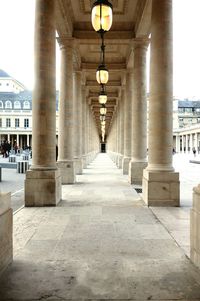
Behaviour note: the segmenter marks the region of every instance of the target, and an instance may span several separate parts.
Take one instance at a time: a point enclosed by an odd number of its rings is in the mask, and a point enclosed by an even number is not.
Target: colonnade
[[[172,0],[152,0],[151,28],[150,85],[149,108],[149,123],[148,146],[147,141],[146,61],[146,53],[149,40],[137,37],[132,43],[132,64],[127,65],[126,82],[121,90],[121,94],[118,100],[118,108],[112,121],[112,125],[107,138],[107,148],[111,157],[123,171],[123,174],[129,174],[129,181],[133,184],[142,184],[143,198],[148,206],[179,206],[179,174],[175,172],[172,163],[173,136],[172,119],[173,100],[172,19]],[[59,38],[62,59],[59,113],[58,162],[56,164],[56,116],[55,73],[55,1],[49,0],[37,0],[36,5],[35,42],[35,87],[33,95],[33,156],[31,169],[26,173],[25,188],[25,206],[34,206],[56,205],[61,199],[61,184],[74,183],[76,174],[81,174],[83,167],[93,159],[99,147],[99,135],[90,109],[87,100],[87,91],[85,87],[83,74],[78,65],[74,66],[74,39]],[[192,212],[191,245],[192,260],[200,263],[199,231],[200,219],[199,205],[200,201],[200,185],[194,189],[194,207]]]
[[[200,150],[200,133],[199,128],[197,131],[193,130],[190,131],[192,132],[186,133],[180,133],[175,135],[174,138],[174,148],[177,153],[190,153],[194,148],[199,154]]]
[[[11,143],[12,146],[16,143],[19,148],[22,148],[26,146],[31,146],[31,142],[32,136],[31,134],[16,134],[10,133],[12,134],[0,134],[0,143],[4,141],[12,142]]]

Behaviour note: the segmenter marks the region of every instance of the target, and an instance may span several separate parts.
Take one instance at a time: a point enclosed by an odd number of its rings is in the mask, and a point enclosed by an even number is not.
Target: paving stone
[[[150,208],[147,207],[110,160],[106,154],[101,154],[78,178],[79,182],[74,185],[63,185],[63,200],[58,207],[48,208],[25,208],[14,214],[14,262],[0,278],[0,300],[4,301],[65,300],[130,300],[169,300],[194,301],[200,300],[200,271],[189,261],[184,252],[188,252],[187,239],[181,230],[181,224],[184,232],[188,226],[188,211]],[[176,243],[175,237],[180,240],[181,247]]]

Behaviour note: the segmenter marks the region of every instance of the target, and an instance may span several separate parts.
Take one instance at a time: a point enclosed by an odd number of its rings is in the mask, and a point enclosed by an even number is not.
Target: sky
[[[29,89],[33,89],[34,85],[34,78],[33,74],[34,62],[33,46],[34,26],[34,12],[35,0],[0,0],[0,69],[2,69],[21,82]],[[200,10],[200,0],[173,0],[174,32],[174,96],[186,98],[196,97],[200,99],[200,20],[199,14]],[[57,88],[59,88],[59,77],[60,61],[59,48],[57,44],[57,66],[56,70],[57,76]]]

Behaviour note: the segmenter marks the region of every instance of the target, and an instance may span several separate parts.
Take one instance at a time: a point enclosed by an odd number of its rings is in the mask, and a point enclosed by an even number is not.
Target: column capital
[[[147,50],[150,43],[150,39],[145,37],[138,37],[140,38],[136,38],[131,41],[131,46],[133,51],[137,48],[142,48],[146,50]]]
[[[65,37],[57,37],[57,40],[61,50],[64,49],[68,48],[73,49],[75,49],[75,47],[77,44],[77,40],[75,38]]]

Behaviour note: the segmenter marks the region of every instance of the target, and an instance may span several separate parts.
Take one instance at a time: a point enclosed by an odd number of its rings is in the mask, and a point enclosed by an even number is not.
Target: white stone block
[[[11,208],[11,193],[9,192],[5,193],[7,192],[0,192],[0,215],[1,215]]]
[[[13,257],[13,242],[12,238],[13,228],[13,215],[11,207],[10,209],[11,201],[11,195],[10,193],[6,193],[0,192],[0,272],[1,274],[12,261]]]

